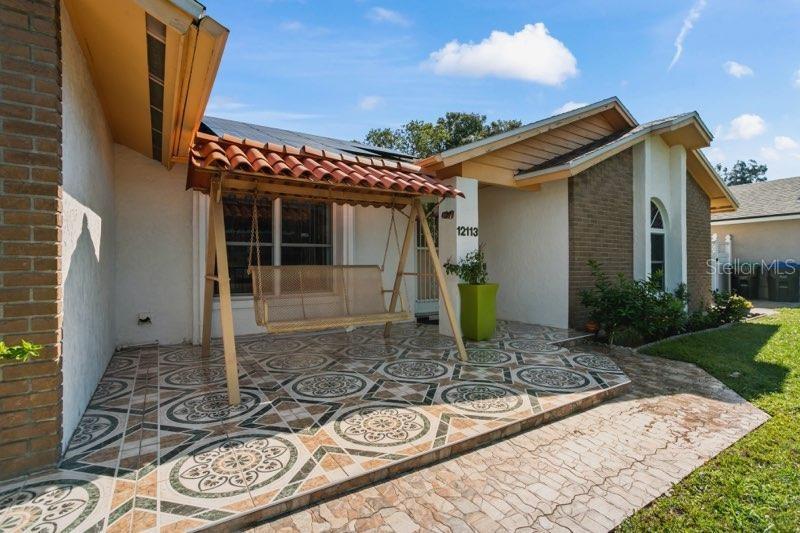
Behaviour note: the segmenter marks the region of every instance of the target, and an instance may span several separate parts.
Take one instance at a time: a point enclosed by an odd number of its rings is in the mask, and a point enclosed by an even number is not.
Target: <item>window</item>
[[[665,288],[665,228],[664,219],[660,209],[655,202],[651,201],[650,206],[650,270],[651,276],[656,274],[657,272],[661,272],[661,281],[662,289]]]
[[[284,200],[272,202],[269,198],[260,198],[258,205],[259,211],[260,257],[262,265],[282,264],[289,265],[323,265],[332,264],[332,226],[330,205],[317,202]],[[232,294],[252,294],[252,288],[250,276],[247,270],[252,218],[253,199],[248,196],[226,195],[224,199],[224,212],[231,290]],[[274,210],[280,218],[280,234],[273,234]],[[257,263],[254,256],[253,264]]]
[[[252,287],[248,267],[248,257],[251,233],[253,200],[247,196],[225,196],[223,203],[231,290],[232,294],[252,293]],[[273,261],[272,244],[272,202],[267,198],[259,198],[259,205],[260,260],[262,265],[271,265]],[[253,256],[253,265],[257,259]]]
[[[283,201],[281,219],[281,265],[332,265],[331,223],[330,205],[324,203],[301,201]]]

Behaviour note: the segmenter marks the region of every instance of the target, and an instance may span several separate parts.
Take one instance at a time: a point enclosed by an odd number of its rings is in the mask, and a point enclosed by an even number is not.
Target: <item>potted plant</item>
[[[469,339],[477,341],[490,339],[494,333],[496,325],[496,297],[499,285],[495,283],[487,283],[487,268],[482,246],[475,251],[468,253],[465,257],[456,263],[447,262],[444,267],[448,274],[457,275],[463,282],[458,284],[459,290],[461,311],[460,316],[463,335]]]

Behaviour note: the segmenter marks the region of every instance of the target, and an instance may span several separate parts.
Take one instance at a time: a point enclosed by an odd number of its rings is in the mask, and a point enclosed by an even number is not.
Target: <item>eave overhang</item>
[[[115,141],[170,166],[175,162],[186,161],[193,136],[199,125],[210,94],[229,31],[210,17],[204,16],[203,4],[189,0],[65,0],[75,32],[89,67],[93,82]]]

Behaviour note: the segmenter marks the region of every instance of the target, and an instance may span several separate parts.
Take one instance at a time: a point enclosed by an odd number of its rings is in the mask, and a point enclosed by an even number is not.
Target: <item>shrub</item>
[[[469,253],[457,263],[448,262],[444,264],[444,268],[447,273],[452,275],[456,275],[465,283],[473,285],[482,285],[487,283],[488,274],[486,261],[482,245],[475,251]]]
[[[687,318],[686,309],[687,296],[685,286],[681,285],[672,293],[663,290],[660,275],[652,276],[646,280],[632,280],[620,274],[613,283],[594,260],[589,263],[595,283],[593,288],[581,291],[581,301],[589,310],[591,319],[597,322],[608,338],[609,342],[614,343],[618,333],[622,333],[622,340],[628,344],[648,342],[681,332],[685,326]]]
[[[727,323],[739,322],[748,316],[752,305],[749,301],[738,295],[725,292],[716,291],[712,291],[712,305],[705,309],[694,312],[688,319],[686,329],[688,331],[697,331],[717,327]]]
[[[28,360],[32,357],[38,357],[42,347],[24,340],[22,340],[18,345],[8,346],[4,342],[0,341],[0,360],[15,360],[20,362],[24,362]]]

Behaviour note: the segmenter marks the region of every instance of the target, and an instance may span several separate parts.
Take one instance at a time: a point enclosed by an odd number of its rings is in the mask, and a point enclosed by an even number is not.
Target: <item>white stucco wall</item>
[[[727,235],[731,235],[731,242],[732,260],[737,260],[741,262],[765,262],[792,260],[800,263],[800,220],[786,220],[782,221],[758,222],[716,225],[711,225],[711,233],[717,235],[718,239],[724,240]],[[767,278],[761,276],[760,298],[767,298]]]
[[[666,226],[666,287],[671,289],[687,281],[686,194],[686,152],[684,147],[680,145],[670,147],[657,135],[651,135],[634,147],[633,153],[634,237],[634,277],[643,278],[650,274],[650,240],[649,236],[650,214],[650,201],[654,200],[663,207],[662,212]]]
[[[391,210],[383,207],[366,207],[358,206],[353,208],[353,240],[352,244],[353,256],[352,264],[361,265],[381,265],[388,235],[391,218]],[[395,220],[397,227],[397,241],[392,235],[389,247],[383,277],[384,288],[391,289],[395,278],[399,258],[397,242],[402,246],[404,235],[407,225],[407,218],[401,214],[395,214]],[[405,276],[403,291],[410,310],[413,311],[414,302],[416,297],[416,279],[412,276]],[[405,270],[409,272],[416,272],[416,241],[414,240],[408,254]],[[405,213],[409,214],[409,209],[405,209]]]
[[[716,233],[721,240],[727,235],[732,235],[732,257],[741,261],[784,260],[792,259],[800,262],[800,219],[781,221],[712,225],[711,230],[712,234]]]
[[[190,340],[192,336],[193,255],[192,194],[185,190],[186,170],[185,165],[175,165],[170,171],[159,163],[117,143],[114,147],[116,175],[116,283],[115,302],[116,342],[120,345],[134,345],[154,342],[177,343]],[[138,325],[139,313],[150,313],[152,325]]]
[[[64,290],[62,367],[63,379],[63,425],[62,444],[66,446],[102,375],[115,347],[113,306],[115,228],[114,211],[114,170],[113,141],[87,66],[64,6],[61,11],[62,16],[63,136],[63,203],[62,262]]]
[[[500,284],[497,303],[497,318],[562,327],[568,326],[568,270],[569,246],[568,229],[568,182],[564,180],[543,184],[540,191],[524,191],[490,186],[479,191],[480,242],[485,246],[490,280]]]

